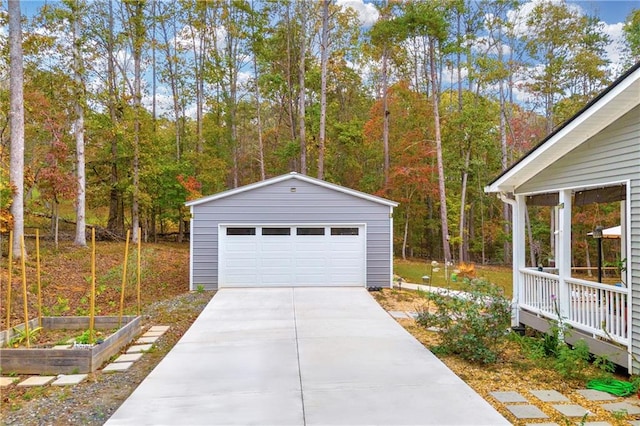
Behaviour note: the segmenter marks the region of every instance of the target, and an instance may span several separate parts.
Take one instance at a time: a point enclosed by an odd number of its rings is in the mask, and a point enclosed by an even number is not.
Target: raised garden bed
[[[100,366],[132,341],[141,331],[141,316],[122,316],[122,326],[118,328],[120,318],[111,316],[97,316],[95,320],[95,329],[118,329],[114,333],[106,337],[102,343],[84,347],[73,347],[66,349],[40,348],[0,348],[0,368],[3,374],[66,374],[89,373],[97,370]],[[42,330],[85,330],[89,328],[89,317],[42,317]],[[7,332],[3,331],[0,335],[0,346],[6,346]],[[34,319],[28,322],[31,330],[38,325],[38,320]],[[14,336],[14,330],[9,331],[9,340]],[[24,328],[23,324],[14,328]]]

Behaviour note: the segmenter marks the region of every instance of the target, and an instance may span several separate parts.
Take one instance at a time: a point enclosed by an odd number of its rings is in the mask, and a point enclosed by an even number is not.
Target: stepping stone
[[[406,312],[406,314],[410,317],[414,319],[417,319],[419,315],[417,312]]]
[[[633,426],[640,426],[640,420],[632,420],[634,421],[629,421],[630,425]]]
[[[65,344],[61,345],[55,345],[51,348],[54,349],[68,349],[72,347],[72,345],[70,344]]]
[[[152,331],[165,332],[171,327],[169,326],[151,326],[148,331]]]
[[[34,376],[28,378],[17,385],[19,387],[45,386],[47,385],[57,378],[54,376]]]
[[[526,398],[519,393],[514,391],[508,391],[504,392],[490,392],[490,395],[500,402],[504,403],[523,402],[528,402]]]
[[[128,348],[126,352],[127,353],[141,353],[146,352],[152,349],[153,345],[154,344],[145,344],[141,345],[134,345]]]
[[[62,386],[75,385],[81,383],[89,375],[85,374],[72,374],[70,375],[61,375],[50,385],[55,386]]]
[[[156,342],[158,340],[159,336],[155,336],[157,337],[142,337],[136,340],[135,344],[147,344]]]
[[[15,377],[0,377],[0,387],[5,387],[10,385],[17,381],[19,381],[19,378]]]
[[[567,402],[570,400],[560,393],[554,390],[532,390],[528,391],[543,402]]]
[[[114,360],[115,363],[126,362],[134,362],[138,360],[142,357],[143,353],[133,353],[129,354],[125,354],[121,355]]]
[[[573,404],[566,405],[552,405],[552,407],[567,417],[582,417],[586,415],[592,415],[594,414],[579,405]]]
[[[506,405],[506,408],[515,416],[519,419],[543,419],[549,417],[537,407],[533,405],[528,404],[526,405]]]
[[[635,415],[640,414],[640,407],[624,402],[615,403],[603,404],[602,408],[612,413],[626,411],[626,415]]]
[[[554,422],[549,422],[545,423],[526,423],[526,426],[560,426],[560,425]]]
[[[133,362],[119,362],[117,363],[111,363],[106,366],[102,371],[106,373],[112,372],[123,371],[127,370],[129,368],[133,365]]]
[[[588,426],[612,426],[612,424],[608,422],[602,421],[593,421],[595,422],[590,422],[580,423],[581,425]]]
[[[409,319],[410,317],[405,313],[401,311],[389,311],[389,313],[393,318],[400,319]]]
[[[165,332],[152,331],[148,331],[141,336],[144,337],[159,337],[163,335],[164,333]]]
[[[592,389],[583,389],[575,391],[586,399],[590,401],[602,401],[613,400],[618,399],[610,394],[605,392]]]

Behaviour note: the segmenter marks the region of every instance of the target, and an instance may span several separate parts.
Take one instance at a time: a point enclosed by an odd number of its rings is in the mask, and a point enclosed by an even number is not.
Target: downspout
[[[512,327],[520,327],[518,303],[519,305],[519,283],[520,273],[518,269],[518,264],[517,259],[519,258],[522,247],[517,247],[516,232],[518,226],[520,226],[516,212],[518,211],[518,204],[516,200],[511,198],[504,192],[498,192],[498,197],[502,202],[511,206],[512,210],[512,263],[513,267],[512,274],[512,290],[513,296],[511,304],[512,314]]]

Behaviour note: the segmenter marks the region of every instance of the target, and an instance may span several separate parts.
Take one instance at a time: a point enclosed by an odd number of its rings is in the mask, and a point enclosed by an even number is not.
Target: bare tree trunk
[[[23,84],[24,80],[20,0],[8,0],[9,27],[10,75],[10,141],[11,145],[10,156],[10,183],[15,187],[11,208],[11,213],[13,217],[13,257],[17,259],[22,258],[22,251],[20,242],[24,235],[24,123]]]
[[[305,65],[306,57],[306,41],[307,19],[306,2],[303,1],[299,3],[301,12],[301,26],[300,49],[299,72],[299,89],[298,93],[299,109],[299,127],[300,149],[300,172],[303,174],[307,174],[307,158],[306,135],[306,127],[305,120],[306,110],[305,83],[306,69]]]
[[[429,49],[430,75],[432,90],[432,100],[434,119],[434,128],[436,147],[438,178],[440,209],[440,215],[442,230],[442,240],[444,260],[446,263],[451,261],[451,251],[450,246],[447,213],[445,181],[443,157],[441,132],[439,110],[439,98],[437,80],[435,57],[435,41],[431,36],[429,39]]]
[[[75,87],[76,93],[74,106],[76,115],[75,125],[74,127],[76,147],[76,165],[77,187],[76,212],[76,227],[74,244],[81,246],[86,246],[86,219],[85,214],[86,202],[85,151],[85,145],[84,136],[85,132],[84,123],[84,105],[85,95],[83,77],[83,73],[84,67],[80,49],[81,11],[76,9],[73,24],[73,47]]]
[[[406,260],[406,251],[408,236],[409,223],[409,219],[410,213],[408,207],[405,216],[405,222],[403,238],[402,251],[402,256],[403,260]]]
[[[264,180],[266,179],[265,165],[264,148],[263,133],[261,115],[261,95],[259,81],[259,77],[258,66],[256,56],[254,53],[253,57],[253,61],[255,85],[254,89],[255,93],[256,109],[256,114],[258,138],[258,148],[260,172],[261,179]]]
[[[115,131],[111,135],[111,159],[110,182],[110,190],[109,213],[107,228],[112,233],[122,236],[124,233],[124,205],[122,193],[118,186],[119,177],[118,162],[118,137]],[[109,29],[107,39],[107,67],[109,99],[109,112],[112,125],[115,129],[119,120],[119,118],[116,106],[117,98],[116,92],[115,59],[113,7],[112,1],[108,1],[109,9]]]
[[[382,137],[383,141],[384,169],[384,183],[385,189],[389,184],[390,157],[389,150],[389,129],[390,113],[388,109],[388,50],[385,46],[382,56],[382,68],[381,72],[382,84],[383,121],[383,130]]]
[[[325,148],[326,126],[326,101],[327,73],[329,50],[329,6],[332,0],[323,0],[323,5],[321,45],[321,87],[320,110],[318,161],[318,171],[317,175],[319,179],[324,179],[324,166]]]
[[[525,205],[525,221],[527,229],[527,234],[529,242],[529,246],[530,250],[529,252],[530,258],[530,262],[533,267],[537,266],[533,241],[533,235],[529,215],[528,209]]]
[[[466,153],[463,173],[462,177],[461,194],[460,219],[459,226],[459,237],[460,241],[459,252],[459,261],[468,261],[468,252],[465,250],[468,246],[468,240],[469,236],[467,232],[465,232],[466,216],[466,200],[468,181],[468,170],[470,162],[471,152],[471,148],[469,147]]]

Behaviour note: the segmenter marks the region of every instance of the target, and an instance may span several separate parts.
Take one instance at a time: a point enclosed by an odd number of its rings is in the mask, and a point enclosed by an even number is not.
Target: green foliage
[[[564,377],[570,379],[583,379],[585,370],[589,364],[590,355],[589,348],[586,342],[582,339],[577,341],[573,347],[565,344],[559,345],[554,364],[554,368]]]
[[[75,338],[75,342],[79,344],[88,344],[96,342],[97,338],[97,334],[95,330],[91,334],[91,330],[87,329],[79,336]]]
[[[204,286],[202,284],[198,284],[196,288],[196,292],[199,293],[203,293],[205,290]]]
[[[57,296],[57,303],[52,307],[52,311],[55,316],[60,316],[64,314],[66,312],[70,310],[69,301],[70,300],[61,296]]]
[[[510,301],[504,297],[501,289],[486,281],[476,279],[466,283],[465,290],[468,296],[450,296],[437,293],[428,293],[424,295],[429,301],[428,307],[433,303],[435,311],[430,313],[429,308],[419,313],[417,320],[418,324],[426,328],[435,327],[439,329],[440,344],[439,349],[444,352],[457,354],[470,361],[482,363],[493,363],[497,361],[506,336],[510,321]]]
[[[37,327],[28,330],[30,331],[27,333],[26,329],[21,327],[16,327],[12,329],[16,334],[9,340],[8,345],[13,347],[24,343],[33,341],[42,329],[42,327]]]

